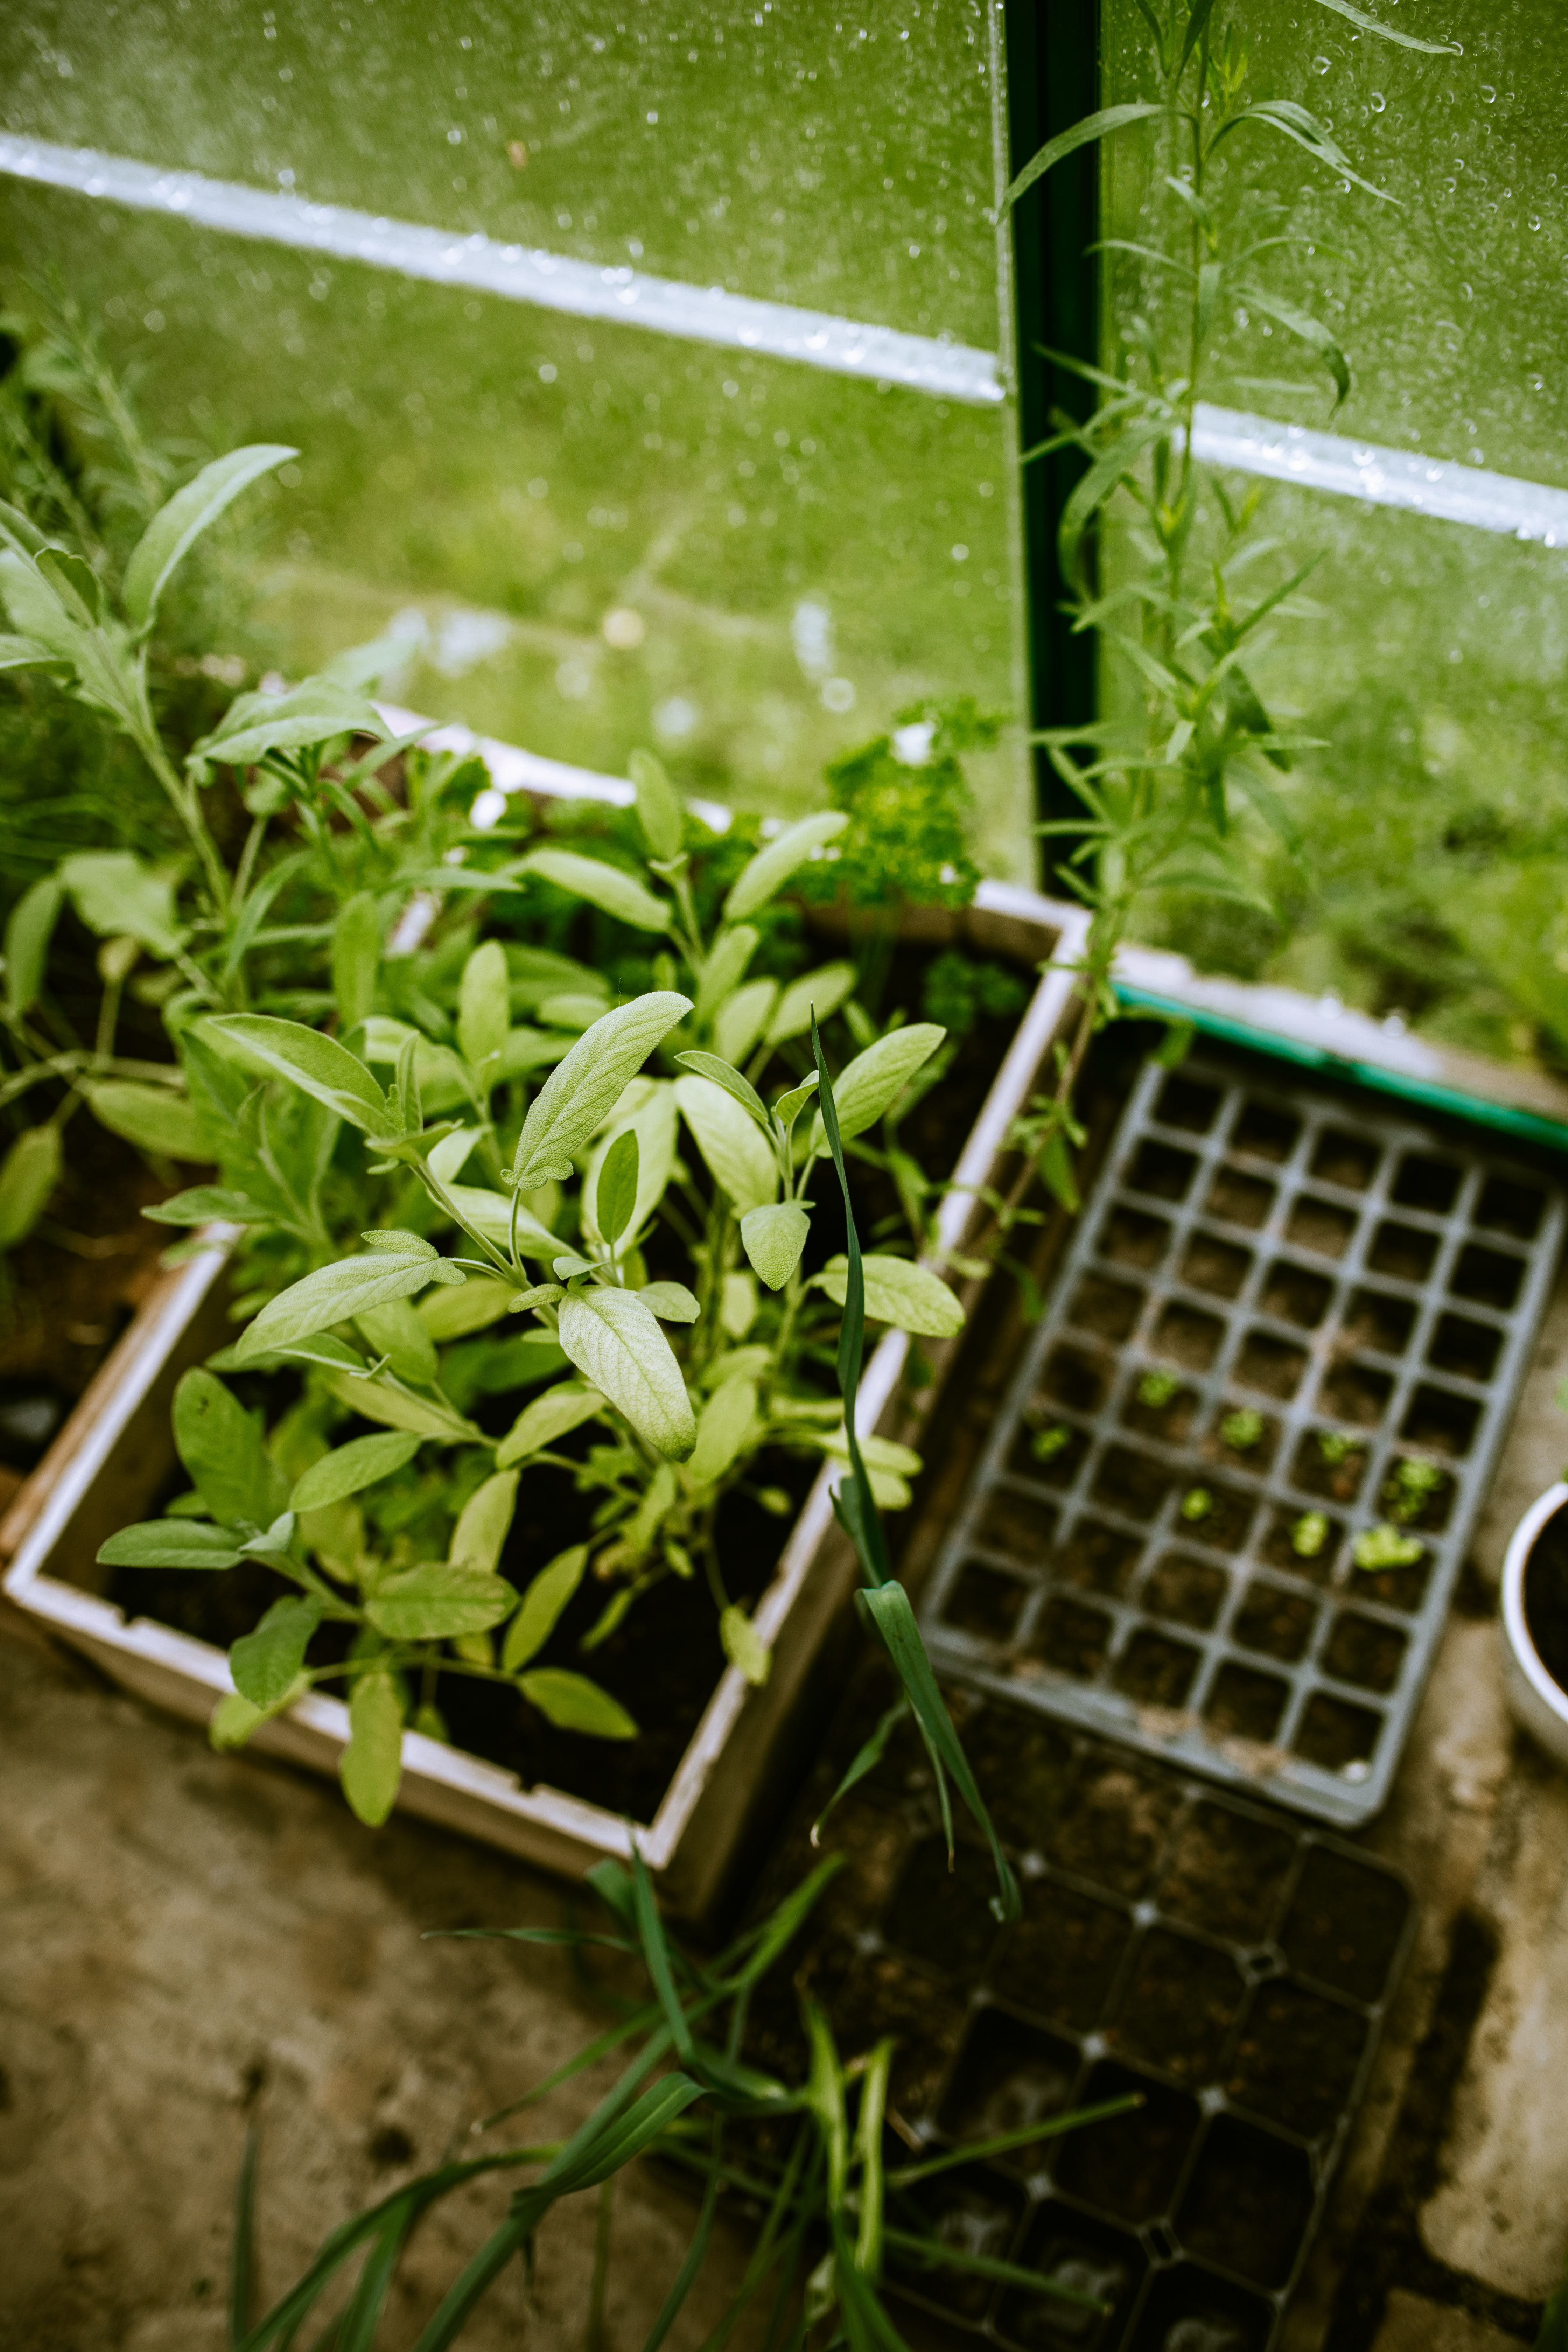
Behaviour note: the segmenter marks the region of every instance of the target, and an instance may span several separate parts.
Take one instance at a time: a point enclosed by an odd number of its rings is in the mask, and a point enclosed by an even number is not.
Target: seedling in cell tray
[[[1106,1150],[1104,1190],[1071,1233],[1045,1314],[1024,1338],[1012,1383],[930,1575],[923,1622],[940,1663],[1053,1715],[1349,1826],[1366,1821],[1384,1801],[1531,1348],[1564,1228],[1564,1194],[1548,1170],[1504,1167],[1490,1136],[1426,1125],[1405,1109],[1358,1099],[1352,1133],[1342,1090],[1207,1047],[1173,1073],[1146,1064]],[[1373,1250],[1385,1254],[1390,1198],[1425,1220],[1427,1275],[1384,1294],[1367,1281]],[[1020,1414],[1068,1385],[1075,1438],[1047,1467],[1016,1442]],[[992,1573],[1005,1580],[1009,1622],[965,1630],[964,1567],[982,1524]],[[1471,1297],[1503,1185],[1519,1279]],[[989,1509],[997,1476],[1008,1480],[1013,1527],[1025,1526],[1029,1482],[1049,1489],[1050,1519],[1037,1518],[1026,1555]],[[1268,1195],[1251,1226],[1237,1225],[1235,1183],[1266,1168]],[[1199,1606],[1192,1585],[1199,1553],[1220,1589]],[[1276,1583],[1308,1618],[1249,1599]],[[1310,1218],[1333,1209],[1333,1251]],[[1159,1200],[1159,1248],[1139,1242]],[[1479,1362],[1483,1313],[1487,1382],[1457,1366]],[[1331,1204],[1310,1188],[1333,1181],[1340,1197]]]

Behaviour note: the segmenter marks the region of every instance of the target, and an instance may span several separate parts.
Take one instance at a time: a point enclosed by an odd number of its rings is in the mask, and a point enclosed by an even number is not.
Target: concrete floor
[[[215,1757],[200,1735],[101,1686],[90,1671],[9,1635],[0,1641],[0,2346],[14,2352],[222,2352],[232,2205],[248,2114],[262,2120],[261,2287],[268,2301],[298,2275],[328,2227],[467,2140],[468,2125],[551,2071],[605,2021],[573,1987],[565,1959],[547,1948],[420,1939],[431,1926],[558,1924],[557,1889],[503,1859],[406,1820],[374,1834],[353,1822],[334,1788],[276,1763]],[[515,2266],[464,2338],[475,2352],[580,2352],[595,2200],[578,2197],[545,2225],[532,2294]],[[691,2208],[644,2172],[618,2192],[608,2342],[640,2345],[686,2249]],[[509,2184],[479,2188],[443,2210],[414,2243],[388,2342],[405,2344],[506,2200]],[[540,2106],[530,2137],[561,2137],[607,2084],[601,2074]],[[717,2286],[695,2298],[674,2346],[699,2344],[721,2307]],[[739,2250],[719,2244],[714,2273],[735,2277]]]
[[[233,2192],[249,2114],[263,2123],[262,2285],[270,2295],[295,2276],[328,2225],[463,2141],[469,2123],[549,2071],[601,2021],[549,1949],[420,1940],[426,1927],[554,1922],[560,1893],[520,1866],[408,1820],[374,1834],[356,1825],[331,1786],[259,1758],[217,1759],[198,1734],[103,1687],[93,1674],[11,1622],[0,1634],[0,2346],[21,2352],[219,2352]],[[1502,1701],[1491,1593],[1511,1520],[1568,1456],[1568,1423],[1551,1400],[1568,1366],[1568,1282],[1554,1301],[1489,1511],[1391,1804],[1368,1841],[1411,1873],[1423,1900],[1422,1931],[1331,2206],[1284,2335],[1287,2352],[1495,2352],[1532,2337],[1539,2307],[1568,2268],[1568,1785],[1515,1731]],[[475,2351],[580,2352],[584,2333],[593,2200],[574,2200],[546,2225],[532,2291],[515,2268],[463,2340]],[[637,2352],[684,2249],[691,2208],[644,2173],[620,2190],[607,2338],[611,2352]],[[488,2187],[440,2211],[406,2262],[393,2341],[405,2343],[506,2194]],[[724,2242],[673,2347],[700,2344],[742,2252]],[[539,2137],[557,2137],[600,2087],[589,2082],[538,2111]]]

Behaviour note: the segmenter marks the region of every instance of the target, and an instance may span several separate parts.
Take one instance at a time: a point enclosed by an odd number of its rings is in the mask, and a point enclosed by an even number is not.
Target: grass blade
[[[234,2237],[230,2268],[229,2304],[229,2338],[231,2352],[238,2352],[251,2328],[255,2293],[254,2249],[258,2176],[260,2139],[260,2124],[253,2119],[247,2126],[243,2160],[236,2193]]]
[[[682,2059],[689,2062],[692,2053],[691,2028],[675,1985],[670,1950],[647,1870],[634,1839],[631,1850],[636,1915],[645,1960],[673,2042]]]

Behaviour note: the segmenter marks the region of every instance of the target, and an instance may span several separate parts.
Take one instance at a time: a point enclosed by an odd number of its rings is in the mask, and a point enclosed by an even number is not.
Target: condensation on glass
[[[1568,1035],[1567,931],[1556,964],[1537,950],[1563,929],[1568,894],[1568,800],[1562,748],[1562,678],[1568,654],[1568,552],[1537,530],[1534,543],[1279,484],[1263,486],[1259,532],[1282,540],[1278,573],[1319,556],[1306,592],[1317,613],[1282,625],[1256,667],[1271,711],[1327,746],[1304,759],[1289,792],[1307,847],[1294,863],[1249,819],[1251,866],[1283,912],[1272,920],[1234,907],[1173,910],[1169,936],[1205,961],[1321,989],[1495,1053],[1531,1050],[1530,1016]],[[1291,98],[1320,115],[1363,176],[1397,201],[1382,202],[1336,177],[1284,138],[1249,127],[1222,147],[1206,191],[1230,222],[1251,211],[1259,235],[1303,238],[1258,257],[1258,282],[1328,323],[1349,359],[1352,389],[1343,406],[1303,341],[1230,290],[1205,397],[1218,404],[1342,435],[1350,450],[1382,448],[1560,489],[1568,481],[1568,172],[1561,135],[1568,73],[1560,8],[1541,0],[1384,0],[1379,12],[1408,32],[1460,42],[1462,56],[1423,57],[1375,40],[1326,8],[1300,0],[1286,11],[1244,10],[1251,98]],[[1182,161],[1141,127],[1108,145],[1104,182],[1109,235],[1148,240],[1164,198],[1160,174]],[[1135,0],[1107,0],[1106,101],[1152,95]],[[1160,316],[1155,273],[1120,253],[1107,260],[1106,349],[1116,356],[1134,315]],[[1106,551],[1112,573],[1131,557],[1124,530]]]
[[[823,764],[924,694],[971,692],[994,708],[1014,700],[1007,425],[1003,413],[503,301],[8,182],[1,184],[13,281],[56,264],[121,350],[142,358],[158,428],[221,447],[242,436],[292,439],[303,452],[268,536],[263,612],[286,665],[300,666],[401,618],[417,647],[398,686],[402,698],[581,764],[621,773],[637,740],[660,743],[694,789],[781,813],[815,803]],[[981,0],[928,0],[891,13],[758,6],[417,5],[412,0],[27,1],[0,25],[0,110],[6,131],[757,297],[990,349],[997,339],[990,86]],[[977,762],[984,860],[996,871],[1028,870],[1027,780],[1013,753]]]

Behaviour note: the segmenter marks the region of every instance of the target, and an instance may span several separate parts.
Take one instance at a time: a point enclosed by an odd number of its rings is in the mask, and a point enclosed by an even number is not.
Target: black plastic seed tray
[[[822,1843],[847,1858],[796,1949],[759,2001],[750,2046],[758,2061],[799,2073],[799,1993],[824,2002],[847,2058],[896,2036],[890,2097],[896,2127],[934,2147],[983,2138],[1135,2091],[1141,2108],[904,2190],[950,2244],[1024,2267],[1111,2306],[1106,2316],[971,2274],[891,2265],[890,2285],[937,2320],[936,2340],[1058,2352],[1267,2352],[1298,2278],[1413,1934],[1415,1906],[1401,1877],[1331,1836],[1008,1704],[949,1690],[967,1748],[1024,1885],[1024,1921],[998,1929],[986,1905],[994,1884],[988,1853],[964,1833],[951,1876],[929,1772],[917,1740],[901,1731],[880,1767],[828,1819]],[[803,1874],[805,1822],[833,1783],[826,1767],[769,1874],[775,1893]],[[896,2200],[889,2219],[910,2231],[918,2218]]]
[[[1385,1801],[1549,1291],[1563,1235],[1563,1196],[1542,1171],[1508,1165],[1475,1136],[1216,1055],[1193,1058],[1173,1074],[1147,1064],[935,1568],[923,1611],[928,1643],[941,1662],[1035,1706],[1347,1827],[1370,1819]]]

